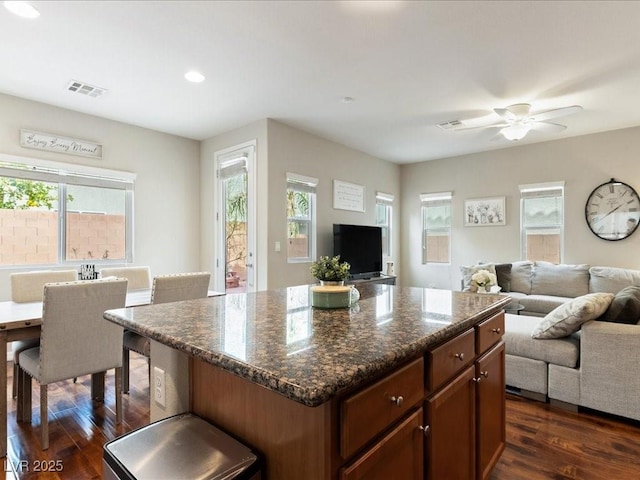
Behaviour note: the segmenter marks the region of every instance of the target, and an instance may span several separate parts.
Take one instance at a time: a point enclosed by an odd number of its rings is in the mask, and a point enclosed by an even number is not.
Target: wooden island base
[[[267,459],[265,466],[266,478],[286,480],[302,479],[315,480],[335,478],[331,476],[331,436],[332,414],[335,410],[331,401],[316,407],[309,407],[194,358],[191,367],[191,411],[240,439]]]

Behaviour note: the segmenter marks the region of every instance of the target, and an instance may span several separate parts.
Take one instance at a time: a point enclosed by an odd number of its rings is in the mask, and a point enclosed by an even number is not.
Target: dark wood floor
[[[490,480],[537,480],[548,479],[615,480],[640,479],[640,425],[592,412],[571,413],[551,406],[512,395],[507,395],[507,447]],[[50,388],[49,398],[50,418],[50,449],[45,452],[40,450],[39,436],[40,428],[38,389],[33,385],[33,424],[17,424],[15,420],[15,402],[8,391],[8,456],[4,464],[7,479],[101,479],[103,443],[149,422],[149,394],[146,358],[132,355],[131,393],[124,396],[124,423],[119,426],[115,426],[113,374],[107,375],[106,404],[93,405],[90,399],[90,377],[80,378],[76,384],[69,381]],[[34,471],[37,467],[62,468],[60,472],[43,473]]]
[[[50,447],[46,452],[40,449],[39,385],[33,381],[33,418],[31,424],[17,423],[15,415],[16,401],[11,398],[12,364],[9,365],[8,392],[8,455],[3,461],[6,479],[51,479],[82,480],[102,478],[102,451],[104,443],[122,434],[149,423],[149,395],[147,358],[131,353],[131,392],[123,397],[123,423],[115,426],[114,370],[107,373],[104,404],[92,402],[90,396],[90,376],[82,377],[74,384],[71,380],[50,386],[48,396],[49,403]]]

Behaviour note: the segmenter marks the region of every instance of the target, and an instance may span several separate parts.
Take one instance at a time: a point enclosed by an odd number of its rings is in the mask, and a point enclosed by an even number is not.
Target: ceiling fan
[[[531,111],[531,105],[526,103],[521,103],[502,108],[497,108],[493,111],[503,119],[499,122],[486,125],[473,126],[458,128],[460,130],[483,128],[500,128],[500,131],[490,139],[491,141],[504,138],[514,142],[523,138],[532,130],[540,131],[546,133],[559,133],[568,127],[555,123],[551,123],[546,120],[548,120],[576,113],[582,110],[581,106],[576,105],[533,113]]]

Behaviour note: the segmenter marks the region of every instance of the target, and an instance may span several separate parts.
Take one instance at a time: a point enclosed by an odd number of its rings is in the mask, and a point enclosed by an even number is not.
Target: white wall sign
[[[90,141],[75,139],[27,130],[21,129],[20,134],[20,138],[21,146],[23,147],[81,156],[102,159],[102,145]]]
[[[360,185],[334,180],[334,189],[333,208],[336,209],[348,210],[361,212],[365,211],[364,195],[365,187]]]

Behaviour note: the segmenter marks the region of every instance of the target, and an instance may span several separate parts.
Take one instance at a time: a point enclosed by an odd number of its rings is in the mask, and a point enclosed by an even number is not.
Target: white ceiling
[[[34,20],[21,19],[0,8],[0,92],[190,138],[202,140],[264,118],[272,118],[386,160],[407,163],[640,125],[640,2],[551,2],[449,1],[445,2],[195,1],[33,1],[41,16]],[[533,131],[520,142],[488,142],[496,130],[443,131],[436,126],[440,122],[475,118],[492,114],[492,109],[522,102],[531,103],[534,111],[579,104],[585,110],[557,121],[568,127],[562,134],[548,135]],[[102,98],[89,98],[65,90],[72,78],[109,90]],[[189,68],[201,71],[207,80],[199,85],[186,82],[182,76]],[[340,101],[346,96],[356,99],[351,104]]]

